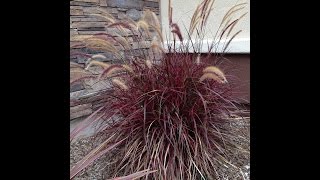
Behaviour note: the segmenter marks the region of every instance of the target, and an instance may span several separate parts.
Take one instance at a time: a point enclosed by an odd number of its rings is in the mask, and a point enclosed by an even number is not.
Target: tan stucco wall
[[[250,0],[215,0],[213,7],[214,8],[208,20],[207,28],[206,33],[205,39],[213,39],[214,33],[216,32],[219,25],[225,14],[233,5],[246,2],[247,3],[246,7],[234,16],[235,18],[248,11],[248,13],[237,25],[232,32],[236,32],[241,29],[243,31],[236,37],[234,42],[237,43],[238,41],[250,41]],[[203,0],[171,0],[171,5],[173,8],[173,22],[175,22],[179,25],[183,35],[185,36],[187,35],[184,29],[184,25],[189,28],[191,18],[197,6]],[[163,33],[169,33],[168,12],[168,4],[169,0],[161,0],[160,3],[161,17],[162,21]],[[247,42],[245,43],[241,43],[240,47],[241,46],[247,46],[243,49],[249,49],[250,44]]]

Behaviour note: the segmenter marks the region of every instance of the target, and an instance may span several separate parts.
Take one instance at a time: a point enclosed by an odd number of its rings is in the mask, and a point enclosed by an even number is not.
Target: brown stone
[[[144,1],[144,6],[156,8],[159,8],[159,3],[157,2],[146,1],[145,3]]]
[[[118,36],[116,35],[125,36],[129,35],[127,36],[131,36],[133,35],[131,31],[127,29],[124,29],[124,31],[122,31],[117,28],[107,28],[108,35],[109,34],[113,36]]]
[[[80,111],[72,113],[70,113],[70,120],[81,117],[86,116],[92,114],[92,109],[90,108],[91,109],[87,109]],[[72,109],[71,107],[70,109]]]
[[[161,14],[160,13],[160,12],[159,8],[145,7],[143,9],[144,11],[149,10],[153,12],[157,15]]]
[[[70,15],[83,15],[83,10],[81,9],[70,9]]]
[[[77,30],[73,29],[70,29],[70,36],[78,35],[78,34]]]
[[[118,13],[118,9],[116,8],[115,8],[108,7],[104,9],[109,13],[113,14],[117,14]]]
[[[92,30],[84,31],[80,30],[82,31],[78,31],[78,34],[81,35],[91,35],[99,33],[106,33],[106,31],[105,30],[101,30],[93,31]]]
[[[88,109],[90,109],[92,106],[91,102],[90,104],[84,104],[76,106],[70,108],[70,113],[73,113]]]
[[[100,6],[103,7],[107,7],[107,0],[100,0]]]
[[[79,6],[70,6],[70,10],[79,9],[81,9],[82,11],[83,7]]]
[[[102,8],[94,7],[85,7],[83,8],[84,14],[90,15],[91,14],[101,14],[101,13],[100,9]]]

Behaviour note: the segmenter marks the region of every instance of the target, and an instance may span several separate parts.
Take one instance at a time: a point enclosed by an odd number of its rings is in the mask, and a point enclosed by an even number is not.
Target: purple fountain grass
[[[126,64],[102,65],[98,63],[88,63],[92,65],[99,65],[105,68],[98,77],[102,81],[113,82],[112,91],[104,97],[108,102],[76,128],[71,134],[70,140],[74,139],[79,132],[102,117],[103,119],[98,132],[107,138],[106,143],[100,146],[71,169],[72,178],[96,159],[116,146],[123,156],[116,161],[117,166],[112,177],[116,179],[131,179],[145,176],[146,179],[215,179],[220,175],[216,172],[218,167],[224,165],[236,167],[229,159],[235,149],[242,149],[232,140],[236,135],[228,127],[233,111],[238,109],[232,97],[233,91],[232,85],[227,79],[228,75],[212,61],[214,52],[210,52],[206,57],[200,56],[200,52],[192,53],[187,51],[189,44],[183,43],[183,36],[177,23],[172,22],[172,8],[169,2],[169,20],[172,34],[177,36],[181,43],[179,51],[174,47],[167,46],[167,53],[163,53],[162,43],[163,36],[157,32],[160,42],[153,41],[150,47],[153,51],[156,47],[160,47],[161,59],[157,60],[154,56],[147,56],[136,58],[126,59]],[[141,41],[146,38],[141,31],[151,27],[158,27],[157,21],[149,21],[157,16],[149,11],[139,23],[114,22],[108,27],[125,28],[131,31],[136,30],[140,32],[136,40]],[[194,30],[200,31],[205,25],[213,4],[213,0],[205,0],[196,9],[188,35],[192,44],[191,35]],[[110,51],[115,51],[111,43],[105,43],[106,39],[101,42],[90,41],[90,47],[98,47],[93,43],[109,45]],[[233,26],[237,21],[233,21],[222,29],[224,35],[227,30],[232,30]],[[226,45],[223,49],[227,47],[237,32]],[[111,120],[114,116],[118,120]],[[121,178],[114,177],[127,175]]]

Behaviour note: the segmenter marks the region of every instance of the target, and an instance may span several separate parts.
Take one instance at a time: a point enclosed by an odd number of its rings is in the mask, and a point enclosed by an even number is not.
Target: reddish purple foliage
[[[203,69],[211,64],[204,62],[196,65],[194,55],[187,53],[173,53],[169,54],[165,54],[161,62],[153,64],[152,68],[148,68],[143,61],[135,61],[131,64],[135,75],[130,74],[122,75],[121,78],[129,88],[127,91],[114,86],[114,91],[111,96],[108,96],[109,100],[105,108],[105,116],[109,117],[115,114],[121,119],[105,129],[106,134],[115,133],[119,133],[119,139],[126,139],[126,146],[142,149],[145,147],[152,147],[152,143],[161,143],[158,158],[152,157],[151,152],[142,152],[145,163],[152,162],[147,168],[155,169],[162,171],[165,169],[158,169],[161,163],[173,168],[168,170],[166,177],[170,179],[181,178],[188,176],[186,168],[182,173],[184,175],[176,175],[173,172],[178,170],[179,166],[188,166],[192,158],[200,167],[202,171],[213,170],[201,164],[202,158],[209,158],[199,151],[206,151],[211,158],[216,153],[223,153],[219,148],[225,148],[221,135],[216,131],[212,131],[213,127],[218,128],[221,133],[224,132],[223,126],[229,122],[221,118],[230,112],[232,106],[231,99],[231,88],[229,84],[222,84],[212,80],[206,80],[200,83],[199,79],[203,74]],[[137,146],[130,143],[140,139],[140,144]],[[136,161],[130,161],[130,166],[138,166]],[[177,162],[173,159],[180,157],[183,162]],[[177,149],[182,153],[178,156],[174,153]],[[128,157],[119,167],[129,160]],[[156,172],[154,177],[160,177]],[[203,147],[200,147],[199,142],[201,142]],[[126,173],[134,173],[134,169],[133,171]]]

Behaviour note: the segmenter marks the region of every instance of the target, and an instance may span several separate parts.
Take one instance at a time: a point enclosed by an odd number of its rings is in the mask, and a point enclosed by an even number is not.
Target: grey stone
[[[98,9],[100,8],[94,7],[84,7],[83,10],[84,14],[99,14],[102,12]]]
[[[159,7],[159,3],[157,2],[153,2],[147,1],[143,4],[147,7],[159,8],[157,7]]]
[[[78,83],[76,84],[75,84],[71,86],[70,87],[70,92],[74,92],[77,91],[85,89],[84,88],[83,84],[82,83]]]
[[[79,32],[82,31],[102,31],[106,29],[103,27],[80,27],[78,28],[77,28]]]
[[[132,45],[132,49],[140,49],[149,48],[151,44],[150,41],[140,41],[142,42],[137,43],[139,42],[133,42]]]
[[[89,109],[93,106],[90,104],[83,104],[81,105],[75,106],[70,108],[70,113],[74,113],[88,109]]]
[[[118,9],[116,8],[112,8],[108,7],[104,9],[109,13],[113,14],[117,14],[118,13]]]
[[[88,2],[90,3],[86,2],[72,1],[70,1],[70,5],[77,6],[83,6],[87,7],[92,6],[97,6],[97,4],[96,3],[92,3]]]
[[[77,30],[73,29],[70,29],[70,36],[78,35],[78,34]]]
[[[126,18],[127,17],[125,13],[123,12],[119,12],[118,15],[118,19],[121,20]]]
[[[70,99],[72,100],[76,100],[86,95],[88,92],[86,89],[83,90],[70,93]]]
[[[92,113],[92,108],[91,110],[92,105],[90,104],[82,104],[77,106],[71,107],[70,108],[70,119],[73,119],[88,115]]]
[[[135,21],[139,20],[141,18],[142,14],[142,12],[135,9],[131,9],[127,11],[126,14],[128,17]]]
[[[105,30],[101,28],[101,30],[98,30],[96,29],[92,31],[90,29],[86,29],[78,31],[78,34],[81,35],[91,35],[99,33],[106,33],[106,31]]]
[[[70,120],[81,117],[88,115],[90,115],[92,113],[92,109],[87,109],[73,113],[70,113]]]
[[[113,7],[126,8],[130,9],[128,8],[134,8],[140,10],[142,10],[144,3],[142,0],[108,0],[107,2],[108,6]]]

